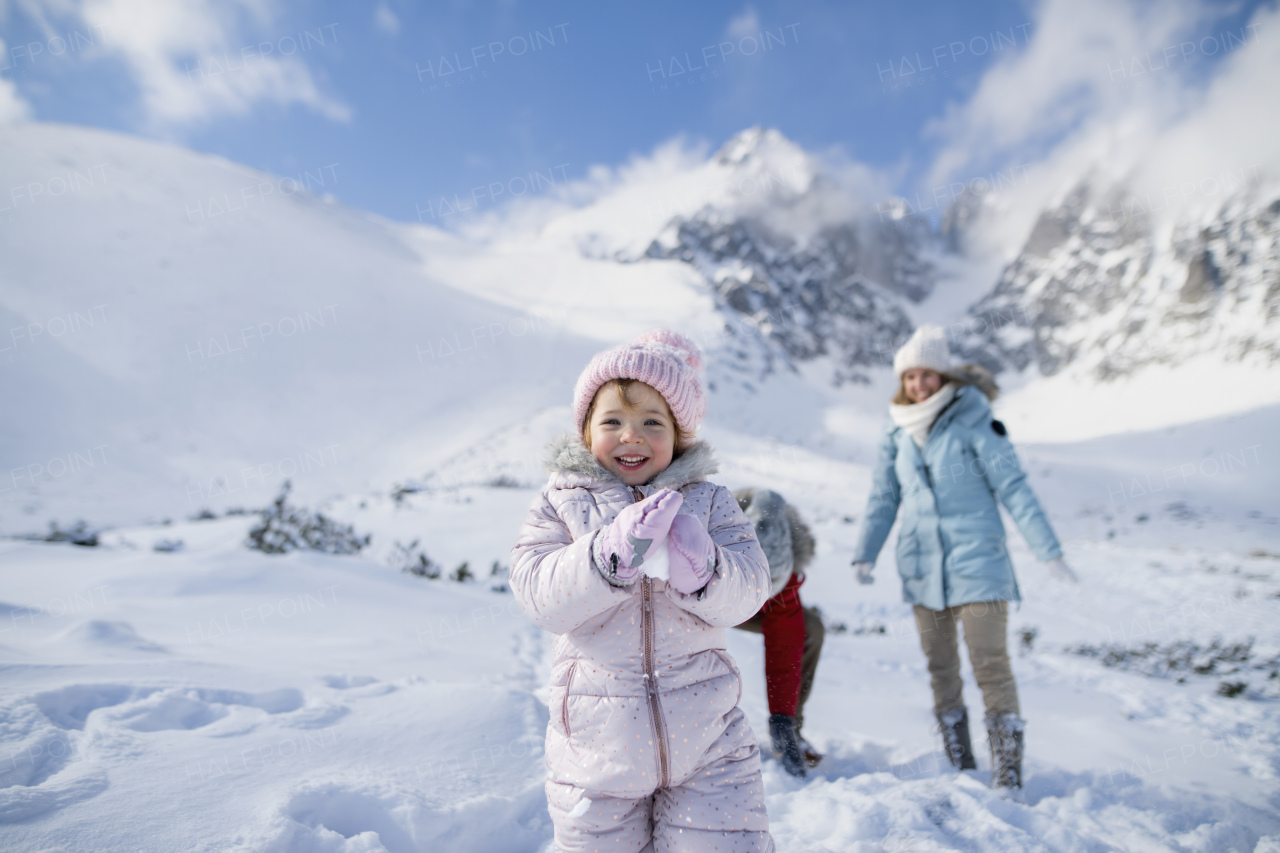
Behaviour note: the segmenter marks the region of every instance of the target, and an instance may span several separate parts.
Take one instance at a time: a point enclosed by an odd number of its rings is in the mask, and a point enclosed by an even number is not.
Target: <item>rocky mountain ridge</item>
[[[1235,188],[1213,213],[1195,222],[1157,222],[1124,186],[1099,189],[1096,179],[1085,175],[1060,202],[1042,211],[1019,253],[959,316],[945,317],[958,356],[998,372],[1032,370],[1043,377],[1078,368],[1099,382],[1130,375],[1151,364],[1175,364],[1194,356],[1213,354],[1228,362],[1255,358],[1272,365],[1280,354],[1280,193],[1265,191],[1258,180]],[[684,262],[697,272],[732,327],[753,333],[768,355],[748,357],[741,334],[734,362],[769,369],[830,357],[833,383],[866,382],[913,330],[915,317],[944,280],[947,261],[964,261],[964,232],[986,227],[984,199],[966,191],[943,213],[938,229],[921,216],[877,216],[866,203],[850,202],[833,215],[831,202],[813,198],[843,191],[810,161],[807,187],[745,210],[707,205],[691,214],[673,216],[642,257]],[[790,169],[803,152],[776,132],[753,128],[730,140],[713,159],[716,163],[749,164],[756,174],[769,172],[768,158],[786,150]],[[896,209],[891,201],[875,210]]]
[[[1042,213],[1018,257],[1006,267],[991,292],[968,310],[972,331],[957,343],[963,355],[996,370],[1033,368],[1047,377],[1076,366],[1099,382],[1128,376],[1151,364],[1174,365],[1210,353],[1229,363],[1250,360],[1270,366],[1280,359],[1280,196],[1258,184],[1242,186],[1203,220],[1158,224],[1122,190],[1102,193],[1082,181],[1060,204]]]

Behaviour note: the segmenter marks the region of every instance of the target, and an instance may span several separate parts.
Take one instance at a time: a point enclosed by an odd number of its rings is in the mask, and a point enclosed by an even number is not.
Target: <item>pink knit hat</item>
[[[607,382],[617,377],[638,380],[653,387],[662,395],[681,429],[692,436],[701,424],[706,409],[706,392],[701,379],[703,360],[698,347],[686,337],[668,329],[659,328],[645,332],[630,342],[601,352],[595,355],[578,379],[574,391],[574,408],[575,422],[579,431],[583,429],[587,411],[598,389]]]

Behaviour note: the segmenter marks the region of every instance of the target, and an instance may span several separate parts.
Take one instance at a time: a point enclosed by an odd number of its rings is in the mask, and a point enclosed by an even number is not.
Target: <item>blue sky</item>
[[[403,221],[431,221],[428,200],[538,172],[560,180],[581,177],[592,164],[616,165],[678,135],[715,146],[752,124],[776,127],[808,150],[840,152],[885,174],[905,194],[936,177],[938,151],[962,130],[937,123],[963,112],[992,68],[1058,32],[1043,32],[1045,7],[1014,2],[944,3],[729,2],[545,3],[277,2],[273,0],[61,0],[0,2],[1,80],[26,118],[95,126],[172,141],[284,176],[329,169],[331,190],[345,203]],[[1180,16],[1149,47],[1159,48],[1244,27],[1256,5],[1181,6]],[[1021,151],[995,150],[983,168],[1031,155],[1087,117],[1087,110],[1021,135]],[[1204,78],[1227,51],[1203,49],[1164,60],[1186,79]],[[1095,77],[1112,55],[1063,50],[1057,75],[1068,83],[1085,62]],[[1112,50],[1122,85],[1139,54],[1126,47]],[[1140,30],[1162,4],[1138,4],[1127,24]],[[1046,115],[1062,116],[1061,104],[1039,105]]]

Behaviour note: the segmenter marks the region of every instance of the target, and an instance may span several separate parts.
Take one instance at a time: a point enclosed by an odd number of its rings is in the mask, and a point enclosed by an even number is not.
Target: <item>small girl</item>
[[[699,350],[685,337],[661,328],[595,356],[577,381],[574,396],[576,435],[563,436],[549,447],[550,479],[528,512],[512,555],[511,586],[525,614],[556,636],[546,746],[549,775],[546,787],[557,851],[773,851],[764,804],[758,744],[740,707],[741,675],[726,651],[726,630],[758,612],[770,594],[770,572],[752,527],[728,489],[705,481],[717,468],[710,447],[695,439],[706,405]]]

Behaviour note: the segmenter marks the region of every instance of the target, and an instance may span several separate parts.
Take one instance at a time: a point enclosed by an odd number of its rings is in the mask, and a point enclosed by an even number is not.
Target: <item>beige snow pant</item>
[[[916,605],[914,611],[931,678],[936,714],[964,707],[956,624],[957,620],[963,624],[964,638],[977,683],[983,694],[986,714],[1020,713],[1019,701],[1007,649],[1007,623],[1008,601],[987,601],[954,606],[939,611]]]
[[[744,746],[712,759],[680,783],[638,798],[622,798],[595,794],[573,785],[548,780],[546,787],[550,815],[554,825],[554,850],[558,853],[589,853],[623,851],[642,853],[774,853],[775,849],[768,827],[758,746],[748,729]],[[582,797],[590,797],[591,803],[582,810]],[[746,717],[739,715],[737,724],[746,727]]]

